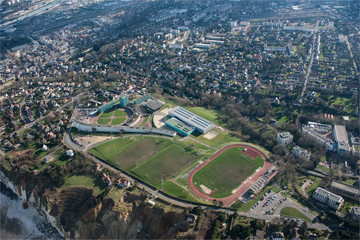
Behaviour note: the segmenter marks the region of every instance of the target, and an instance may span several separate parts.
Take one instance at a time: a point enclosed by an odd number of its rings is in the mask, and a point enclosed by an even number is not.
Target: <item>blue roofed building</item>
[[[115,101],[112,101],[103,105],[98,108],[98,111],[102,113],[106,111],[111,109],[115,104]]]
[[[171,118],[165,122],[165,125],[175,130],[181,134],[181,135],[186,136],[190,135],[195,129],[194,127],[190,126],[183,122],[175,118]]]

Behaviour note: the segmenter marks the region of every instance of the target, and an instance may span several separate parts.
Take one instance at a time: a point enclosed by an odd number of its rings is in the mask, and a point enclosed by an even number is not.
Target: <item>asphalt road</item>
[[[68,129],[64,135],[63,143],[70,148],[74,149],[72,150],[83,152],[84,155],[95,163],[100,163],[103,168],[120,173],[124,177],[128,179],[133,182],[137,181],[136,182],[137,186],[151,194],[155,197],[174,205],[186,208],[192,208],[198,206],[211,210],[217,210],[224,211],[229,214],[232,214],[237,211],[226,208],[212,206],[210,205],[194,203],[174,198],[166,194],[160,190],[156,189],[139,179],[137,179],[123,171],[114,167],[108,163],[97,158],[83,150],[79,145],[72,142]],[[281,218],[279,207],[273,215],[265,215],[260,212],[237,212],[238,215],[243,216],[270,221],[272,221],[275,219]],[[328,229],[325,225],[316,223],[308,223],[309,227],[323,230]],[[291,200],[289,200],[290,204],[285,206],[290,206],[300,210],[306,213],[306,211],[310,212],[301,208],[298,204]],[[310,216],[310,219],[312,219],[316,216]]]

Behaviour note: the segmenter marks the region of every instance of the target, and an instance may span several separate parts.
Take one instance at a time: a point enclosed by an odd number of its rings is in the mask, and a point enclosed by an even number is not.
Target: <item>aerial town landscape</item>
[[[360,53],[360,2],[355,0],[94,0],[0,0],[0,205],[1,209],[0,234],[5,239],[254,239],[360,239],[360,123],[359,119]]]

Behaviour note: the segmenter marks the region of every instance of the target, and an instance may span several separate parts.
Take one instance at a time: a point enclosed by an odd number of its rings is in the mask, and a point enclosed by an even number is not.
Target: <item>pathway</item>
[[[314,56],[314,50],[315,42],[317,35],[318,34],[314,34],[311,48],[310,61],[305,79],[303,89],[301,93],[301,96],[299,102],[302,103],[304,95],[306,90],[309,77],[311,73],[311,69],[313,64]]]

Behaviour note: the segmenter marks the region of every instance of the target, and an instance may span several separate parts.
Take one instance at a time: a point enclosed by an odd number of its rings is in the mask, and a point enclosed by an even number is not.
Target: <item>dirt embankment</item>
[[[184,213],[172,212],[165,212],[162,208],[157,206],[151,207],[146,204],[146,196],[143,192],[133,193],[125,191],[122,197],[115,202],[104,194],[101,198],[94,196],[93,190],[82,187],[70,187],[59,189],[54,186],[57,182],[56,176],[59,175],[55,168],[53,171],[41,172],[36,175],[15,167],[11,171],[1,168],[1,178],[6,180],[5,183],[24,200],[24,207],[31,206],[35,207],[40,210],[40,214],[46,214],[51,222],[63,233],[66,238],[93,239],[103,238],[120,239],[143,239],[147,238],[154,239],[163,238],[168,239],[173,238],[178,233],[187,231],[190,225],[186,222]]]

